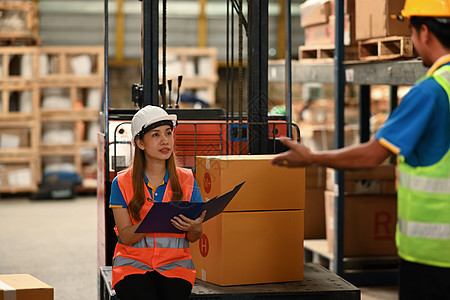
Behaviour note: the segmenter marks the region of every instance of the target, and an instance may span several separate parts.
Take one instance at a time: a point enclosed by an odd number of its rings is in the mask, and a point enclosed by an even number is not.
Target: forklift
[[[229,14],[235,14],[239,17],[241,30],[248,36],[248,68],[244,71],[242,47],[243,34],[239,36],[238,78],[239,82],[239,102],[238,113],[234,112],[231,84],[227,84],[227,109],[215,108],[178,108],[179,93],[176,103],[172,105],[166,94],[167,87],[172,91],[172,82],[165,79],[165,65],[162,66],[162,78],[158,77],[160,61],[158,55],[161,48],[164,62],[166,45],[158,46],[159,36],[160,1],[163,7],[162,20],[162,32],[165,37],[166,11],[167,0],[157,1],[144,0],[140,3],[142,7],[141,42],[142,46],[141,69],[141,83],[132,85],[130,98],[136,108],[129,110],[112,108],[109,104],[108,49],[108,18],[107,9],[108,1],[105,1],[105,79],[104,104],[101,114],[103,131],[98,135],[98,203],[104,212],[101,216],[101,225],[99,240],[99,257],[99,265],[111,265],[114,248],[117,241],[113,230],[114,226],[113,216],[108,204],[111,183],[117,173],[127,167],[131,161],[131,146],[129,125],[134,114],[141,108],[147,105],[161,106],[170,114],[177,114],[179,125],[174,133],[175,151],[179,166],[192,169],[195,175],[195,157],[199,155],[219,155],[274,154],[285,150],[279,140],[281,136],[293,136],[300,141],[300,129],[291,122],[290,111],[284,116],[268,116],[268,1],[249,1],[247,20],[242,11],[242,1],[229,1]],[[233,57],[227,64],[228,79],[233,75],[235,62]],[[247,98],[253,101],[244,101],[244,76],[248,78],[247,87],[248,93]],[[183,79],[182,74],[178,78],[178,93]],[[244,112],[243,102],[248,102]],[[226,26],[231,27],[229,19]],[[291,108],[290,101],[286,107]],[[226,41],[235,38],[231,36]],[[230,52],[227,48],[227,58]]]
[[[166,97],[166,90],[172,91],[172,81],[166,80],[165,71],[167,0],[156,1],[148,0],[141,0],[141,83],[132,85],[130,98],[136,109],[117,109],[110,107],[109,97],[108,52],[108,0],[105,0],[105,29],[104,33],[105,51],[105,79],[104,102],[101,114],[102,130],[98,134],[98,170],[97,174],[98,232],[98,256],[100,295],[101,299],[116,299],[108,284],[114,250],[117,240],[114,219],[109,203],[111,183],[118,172],[128,167],[132,159],[131,133],[129,127],[133,116],[141,108],[147,105],[160,106],[170,114],[177,114],[179,124],[174,132],[174,149],[178,165],[196,171],[195,160],[196,156],[226,155],[243,155],[276,154],[287,150],[278,139],[283,135],[300,141],[300,129],[292,122],[291,83],[291,43],[290,32],[291,22],[290,13],[291,1],[285,0],[286,51],[285,56],[285,101],[286,113],[282,116],[268,116],[268,0],[247,1],[247,16],[244,12],[242,0],[227,0],[227,22],[226,77],[227,81],[226,108],[204,108],[198,109],[179,108],[179,93],[173,106],[170,99]],[[241,296],[245,299],[244,295],[266,294],[264,287],[255,286],[238,289],[229,289],[211,285],[204,282],[194,287],[192,298],[204,298],[216,294],[227,295],[222,298]],[[349,299],[359,299],[359,290],[341,279],[336,275],[323,269],[319,266],[307,266],[312,273],[324,273],[322,277],[312,278],[316,287],[318,280],[334,287],[338,285],[348,293]],[[301,283],[274,284],[271,297],[276,300],[282,295],[303,295],[310,288]],[[235,69],[234,36],[230,33],[236,16],[239,21],[237,75]],[[234,108],[234,76],[238,79],[238,109]],[[243,51],[243,43],[244,35],[247,39],[247,66],[244,70]],[[160,21],[162,16],[162,45],[159,45]],[[181,73],[177,83],[179,92],[183,77]],[[162,49],[162,66],[160,66],[160,49]],[[324,293],[323,286],[317,292]],[[247,92],[244,98],[244,83]]]

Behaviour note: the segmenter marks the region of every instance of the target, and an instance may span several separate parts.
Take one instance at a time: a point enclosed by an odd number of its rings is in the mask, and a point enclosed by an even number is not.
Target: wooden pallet
[[[24,41],[28,42],[33,41],[33,46],[39,41],[38,34],[38,5],[31,1],[2,1],[0,4],[0,16],[4,15],[3,18],[7,18],[7,15],[18,15],[23,22],[24,27],[18,28],[0,28],[0,44],[10,43],[17,44],[18,41]]]
[[[78,174],[83,174],[83,170],[89,162],[83,161],[86,157],[85,153],[92,154],[96,149],[96,142],[92,142],[92,124],[96,124],[99,117],[99,111],[101,104],[101,99],[100,91],[103,85],[103,48],[99,46],[92,47],[82,46],[68,47],[9,46],[0,48],[0,136],[6,127],[11,134],[8,138],[26,135],[30,136],[30,147],[20,146],[13,149],[0,149],[0,165],[5,170],[20,167],[18,171],[12,175],[0,171],[1,180],[0,193],[36,192],[42,177],[42,171],[51,158],[57,157],[73,163]],[[51,144],[42,142],[43,124],[56,122],[67,123],[73,128],[74,142],[69,144]],[[24,186],[16,183],[8,184],[7,178],[21,172],[29,174],[31,169],[31,186]],[[33,157],[33,165],[30,160],[18,163],[18,167],[9,165],[5,167],[2,161],[5,157],[17,159],[27,156]],[[46,96],[55,96],[55,94],[71,101],[60,108],[51,101],[46,103]],[[81,65],[86,66],[81,72],[75,72]],[[23,125],[35,121],[34,125]],[[79,57],[84,59],[79,64]]]
[[[40,174],[38,166],[38,158],[35,154],[31,156],[19,157],[4,157],[0,156],[0,193],[9,193],[7,194],[21,193],[36,192],[38,188],[38,183],[40,180]]]
[[[178,75],[183,74],[182,84],[180,88],[180,93],[187,92],[197,93],[201,91],[203,94],[202,100],[204,100],[212,106],[214,106],[216,101],[216,88],[219,77],[218,76],[217,48],[213,47],[169,47],[166,49],[167,61],[167,70],[166,79],[172,79],[174,83],[173,83],[176,87]],[[163,80],[160,76],[159,81]],[[162,53],[160,53],[160,58],[162,57]]]
[[[48,83],[52,85],[59,83],[73,83],[77,84],[102,83],[104,74],[103,57],[103,47],[101,46],[32,46],[8,46],[4,47],[0,47],[0,60],[2,68],[2,78],[6,82],[19,82],[36,81],[42,84]],[[26,55],[30,57],[28,68],[27,77],[22,76],[20,73],[21,60]]]
[[[26,83],[23,81],[18,81],[11,83],[0,83],[0,122],[5,121],[11,121],[26,120],[37,119],[39,107],[38,100],[38,87],[32,83]],[[25,97],[23,103],[20,99],[23,93],[29,93],[30,98]],[[28,105],[31,105],[31,111],[29,111]],[[32,102],[28,104],[27,99],[28,99]],[[26,105],[23,108],[22,105]]]
[[[16,120],[12,119],[5,121],[0,121],[0,157],[20,157],[37,155],[38,151],[40,124],[36,119],[30,119],[26,120]]]
[[[414,56],[412,39],[410,37],[400,36],[390,36],[392,37],[377,38],[358,42],[358,56],[360,60],[364,60],[368,61],[373,60],[390,60],[400,58],[410,58]]]
[[[300,63],[331,63],[334,61],[334,57],[335,45],[319,45],[315,46],[299,46],[299,59]],[[353,60],[358,58],[358,50],[356,46],[345,46],[345,53],[344,60]]]
[[[39,55],[46,55],[50,66],[46,75],[39,75],[39,79],[41,83],[48,82],[52,83],[59,82],[74,82],[78,83],[83,82],[101,82],[104,74],[103,67],[103,46],[67,46],[63,47],[59,46],[45,46],[43,47],[38,47]],[[78,66],[86,64],[85,63],[89,63],[90,67],[81,68],[78,71],[73,67]],[[80,58],[84,58],[79,62],[75,61]]]
[[[27,34],[19,36],[17,33],[13,32],[2,32],[0,38],[0,46],[31,46],[40,45],[41,41],[41,39],[35,34]]]

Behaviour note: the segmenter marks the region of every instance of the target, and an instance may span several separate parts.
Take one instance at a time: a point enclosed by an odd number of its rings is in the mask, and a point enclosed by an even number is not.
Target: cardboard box
[[[334,124],[330,123],[318,124],[314,124],[303,122],[299,125],[302,133],[302,143],[313,151],[317,151],[334,149]],[[359,125],[344,125],[344,146],[347,146],[359,143]]]
[[[372,169],[360,170],[346,170],[344,177],[344,190],[346,194],[396,194],[396,186],[395,182],[396,176],[396,165],[383,165]],[[330,191],[335,191],[335,170],[331,168],[326,168],[326,189]]]
[[[304,215],[304,239],[326,239],[325,211],[324,188],[306,188],[305,212]]]
[[[303,232],[304,210],[291,210],[286,211],[234,212],[225,212],[203,224],[203,235],[201,239],[190,246],[191,253],[197,273],[196,277],[202,280],[222,286],[295,281],[303,280]]]
[[[328,23],[328,19],[330,15],[331,9],[331,5],[329,0],[308,0],[301,4],[300,5],[300,25],[303,27]]]
[[[352,16],[352,18],[355,14],[355,4],[356,0],[344,0],[344,14],[348,14]],[[330,10],[331,8],[330,15],[335,15],[335,1],[333,0],[331,0],[330,5]]]
[[[353,256],[396,255],[397,252],[395,242],[395,231],[397,219],[397,202],[396,195],[345,195],[344,222],[344,256],[348,257]],[[325,190],[326,233],[329,251],[333,253],[334,243],[334,209],[335,197],[333,192]]]
[[[309,166],[305,168],[305,185],[307,190],[310,189],[320,189],[324,190],[326,185],[326,169],[328,168],[317,166]]]
[[[358,0],[355,5],[356,19],[356,30],[355,34],[356,40],[361,40],[391,36],[410,36],[409,22],[402,22],[396,19],[391,18],[391,15],[397,15],[403,8],[405,0]]]
[[[206,201],[216,196],[221,195],[231,190],[238,184],[245,181],[245,183],[224,211],[248,211],[271,210],[304,209],[305,205],[305,168],[293,168],[289,169],[271,165],[270,160],[275,156],[271,155],[233,155],[231,156],[197,156],[196,161],[196,180],[203,198]]]
[[[335,45],[335,16],[330,14],[328,23],[306,27],[305,30],[305,45],[309,46],[324,45]],[[345,15],[344,20],[344,45],[348,46],[356,44],[354,22],[351,22],[351,18],[349,15]]]
[[[0,275],[0,300],[18,299],[23,300],[52,300],[54,292],[52,287],[43,282],[29,274],[7,274],[3,275]]]

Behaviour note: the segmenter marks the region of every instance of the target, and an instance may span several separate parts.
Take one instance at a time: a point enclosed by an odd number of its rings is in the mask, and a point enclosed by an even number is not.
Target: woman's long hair
[[[146,160],[144,150],[141,150],[135,143],[135,151],[132,166],[132,186],[133,184],[134,195],[128,205],[128,208],[134,220],[141,221],[140,212],[142,207],[146,200],[145,193],[145,186],[143,177]],[[178,177],[176,161],[174,151],[171,155],[166,162],[166,166],[168,170],[169,174],[169,182],[171,183],[172,195],[171,201],[180,201],[183,199],[183,195]]]

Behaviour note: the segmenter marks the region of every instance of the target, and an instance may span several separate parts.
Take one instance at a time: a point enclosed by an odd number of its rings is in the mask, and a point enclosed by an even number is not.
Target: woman
[[[174,217],[171,221],[174,227],[185,232],[181,234],[177,233],[134,233],[155,202],[184,201],[203,202],[191,170],[176,167],[173,150],[174,142],[172,132],[177,123],[177,115],[169,115],[161,108],[154,106],[146,106],[137,112],[132,120],[131,129],[135,147],[135,152],[132,166],[117,175],[112,184],[110,202],[110,206],[113,210],[118,236],[118,242],[115,249],[113,265],[112,282],[113,287],[121,300],[132,299],[188,299],[195,280],[195,271],[189,251],[189,242],[194,242],[202,236],[202,224],[205,214],[205,210],[198,219],[193,220],[181,215]]]

